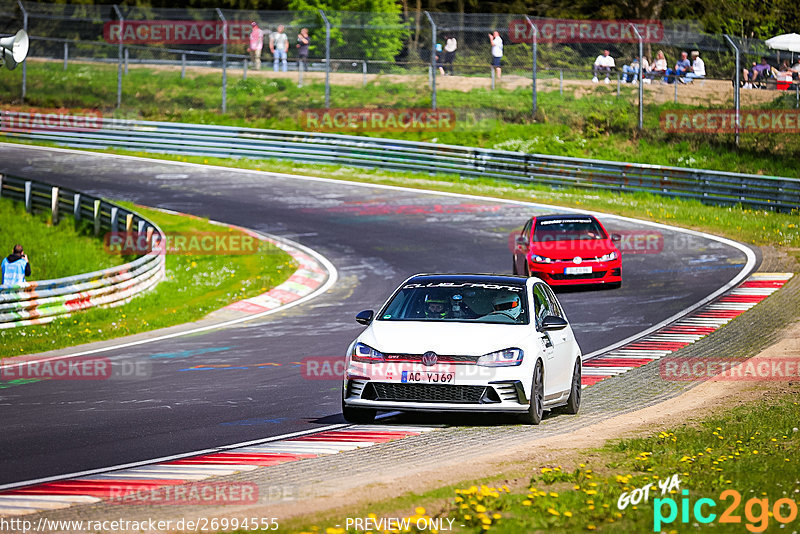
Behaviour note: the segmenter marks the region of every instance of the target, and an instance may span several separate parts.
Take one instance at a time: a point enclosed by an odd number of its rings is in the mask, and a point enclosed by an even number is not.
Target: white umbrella
[[[800,34],[794,33],[785,34],[774,37],[765,41],[768,47],[772,49],[790,51],[800,53]]]

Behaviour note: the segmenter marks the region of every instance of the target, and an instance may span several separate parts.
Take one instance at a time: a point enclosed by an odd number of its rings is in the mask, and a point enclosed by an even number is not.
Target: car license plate
[[[579,266],[577,267],[566,267],[564,270],[564,274],[570,275],[587,274],[592,273],[592,266]]]
[[[452,384],[454,381],[454,373],[450,372],[402,371],[401,378],[401,383],[414,383],[418,382],[431,383],[439,383]]]

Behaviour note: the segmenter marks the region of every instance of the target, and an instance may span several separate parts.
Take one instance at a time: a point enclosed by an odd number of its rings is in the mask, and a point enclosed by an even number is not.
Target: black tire
[[[570,395],[564,408],[564,412],[568,414],[577,414],[581,403],[582,388],[581,373],[581,360],[577,359],[574,367],[571,385]]]
[[[614,282],[616,283],[612,283],[606,284],[606,287],[609,289],[617,289],[621,287],[622,286],[622,282]]]
[[[544,412],[543,406],[544,394],[544,373],[541,361],[538,361],[534,370],[532,382],[530,405],[528,411],[520,416],[520,421],[525,424],[532,425],[538,425],[542,420]]]
[[[345,420],[350,423],[357,424],[369,424],[374,422],[377,411],[374,409],[351,407],[344,404],[342,400],[342,413]]]
[[[513,257],[512,275],[518,275],[519,273],[518,274],[517,259],[515,254]]]

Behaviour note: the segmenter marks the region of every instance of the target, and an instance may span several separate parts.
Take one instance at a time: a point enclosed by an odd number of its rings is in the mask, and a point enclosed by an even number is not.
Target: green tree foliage
[[[320,9],[324,9],[331,24],[331,57],[353,59],[384,60],[392,61],[402,48],[409,35],[409,27],[402,22],[400,5],[392,0],[289,0],[289,10],[316,13]],[[317,48],[324,38],[324,24],[320,23],[320,29],[315,37]]]

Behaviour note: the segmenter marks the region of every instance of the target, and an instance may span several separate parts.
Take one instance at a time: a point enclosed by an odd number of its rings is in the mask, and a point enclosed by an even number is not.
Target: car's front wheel
[[[530,403],[528,411],[520,416],[520,420],[525,424],[539,425],[543,417],[544,381],[544,374],[542,362],[538,361],[533,374]]]
[[[345,405],[344,400],[342,402],[342,413],[345,420],[350,423],[357,424],[368,424],[374,422],[377,411],[373,409],[352,407]]]
[[[582,384],[581,375],[581,360],[577,358],[573,372],[570,395],[564,408],[564,411],[569,414],[577,414],[580,406],[582,390],[581,388]]]

